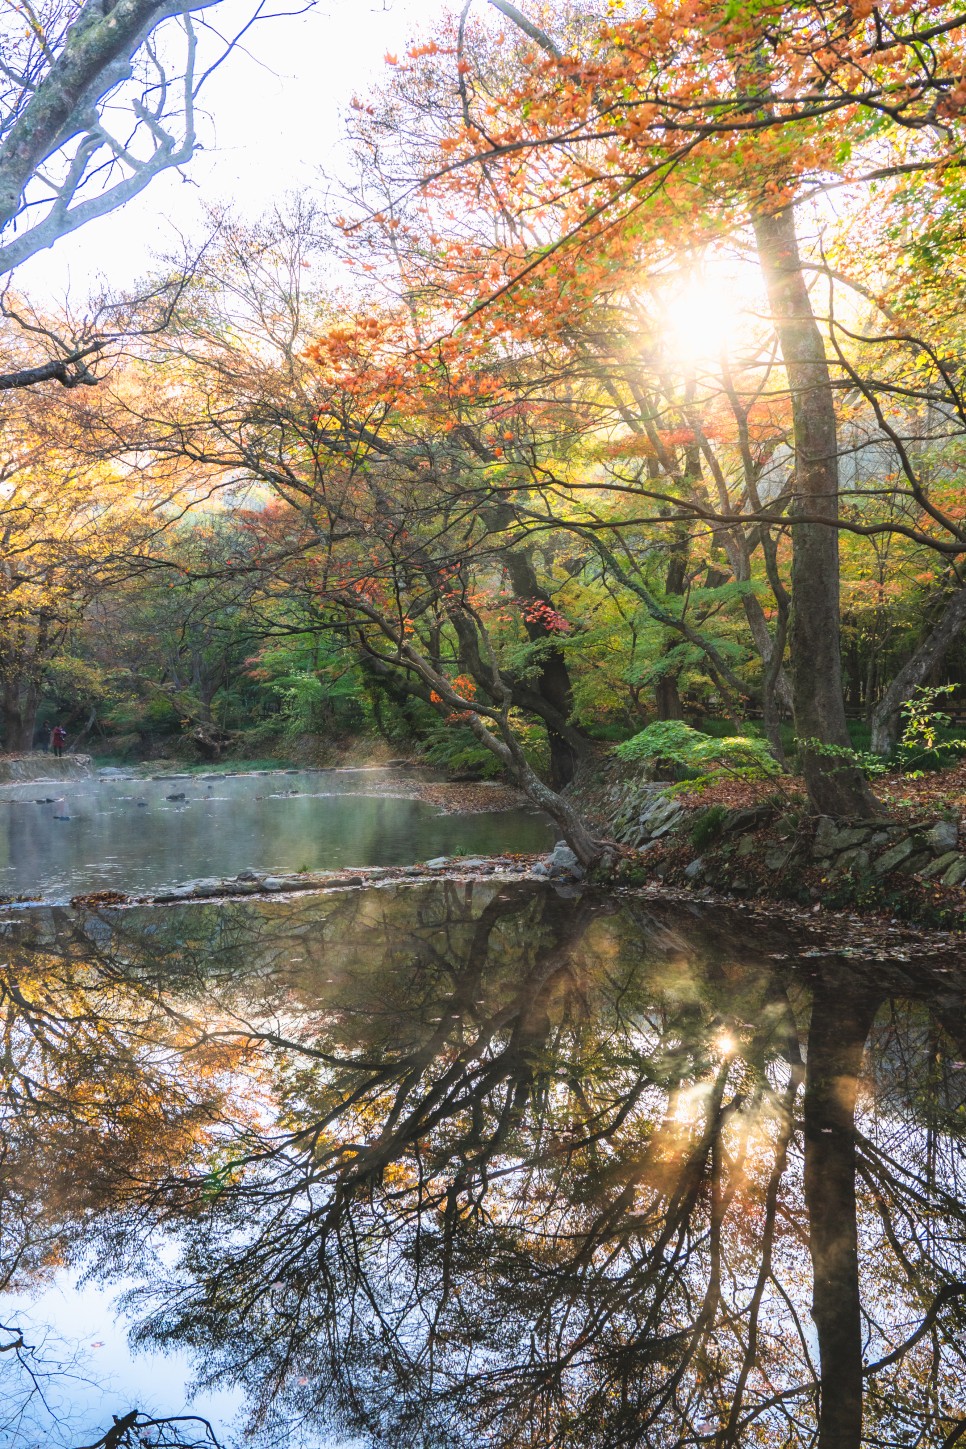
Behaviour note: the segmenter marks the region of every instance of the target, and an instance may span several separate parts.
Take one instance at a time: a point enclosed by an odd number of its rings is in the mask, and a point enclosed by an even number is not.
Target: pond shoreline
[[[584,883],[579,867],[554,869],[554,856],[521,852],[453,854],[411,864],[365,865],[281,871],[250,867],[234,875],[196,877],[157,889],[101,889],[44,897],[22,892],[0,897],[0,911],[70,905],[78,909],[125,908],[188,902],[212,902],[414,884],[432,880],[541,880],[567,894],[588,888],[621,897],[626,892],[703,905],[725,905],[748,914],[799,923],[836,922],[850,932],[874,932],[876,939],[907,939],[940,951],[962,947],[966,917],[966,888],[912,875],[903,857],[893,870],[872,876],[853,827],[838,826],[806,818],[795,810],[777,810],[775,801],[725,810],[668,790],[667,784],[625,779],[598,792],[573,792],[601,829],[621,843],[620,858],[613,878]],[[422,801],[446,817],[512,811],[527,801],[518,790],[502,783],[444,780],[419,763],[398,760],[380,764],[311,769],[158,770],[150,767],[101,766],[91,777],[104,781],[207,782],[236,779],[277,779],[298,774],[380,777],[379,796]],[[0,802],[21,804],[8,793],[20,786],[78,783],[42,774],[31,780],[0,783]],[[880,848],[887,861],[911,827],[888,821]],[[948,841],[934,846],[931,855],[946,868],[953,858]],[[936,816],[912,828],[936,833]],[[38,754],[35,766],[48,772],[54,761]],[[909,846],[908,864],[919,863]]]
[[[813,945],[803,953],[790,939],[788,957],[840,958],[897,963],[915,969],[917,962],[948,962],[942,970],[959,972],[963,965],[963,932],[926,927],[853,911],[798,905],[790,900],[766,899],[744,900],[735,895],[657,881],[634,883],[551,880],[533,869],[547,857],[539,855],[508,855],[396,867],[363,867],[277,878],[251,871],[233,880],[187,882],[182,886],[138,896],[109,891],[76,896],[69,901],[0,900],[0,916],[54,909],[72,909],[81,913],[124,912],[169,906],[283,902],[309,897],[442,884],[467,889],[475,883],[523,885],[571,899],[581,895],[617,906],[624,900],[654,901],[655,906],[678,904],[689,914],[719,908],[740,920],[761,924],[768,923],[806,934]]]
[[[866,922],[902,921],[928,933],[951,932],[960,939],[966,930],[966,765],[924,782],[893,779],[880,787],[879,812],[870,819],[839,819],[811,812],[802,781],[790,777],[781,781],[722,780],[711,784],[656,779],[611,757],[587,768],[569,792],[571,800],[597,831],[620,847],[617,880],[630,885],[657,883],[682,889],[696,899],[720,898],[860,916]]]

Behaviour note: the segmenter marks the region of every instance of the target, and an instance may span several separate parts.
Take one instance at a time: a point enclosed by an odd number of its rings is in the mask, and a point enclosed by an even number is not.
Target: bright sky
[[[17,270],[16,287],[39,301],[58,301],[67,293],[78,304],[101,273],[116,287],[128,286],[149,268],[152,252],[176,247],[178,233],[201,235],[202,201],[230,202],[252,217],[287,191],[314,184],[320,168],[336,171],[347,103],[354,93],[363,93],[383,72],[385,52],[399,52],[407,40],[453,9],[456,0],[319,0],[305,15],[264,21],[246,36],[246,53],[235,53],[204,88],[206,116],[198,119],[203,146],[181,176],[176,171],[162,175],[123,210],[85,227]],[[224,34],[238,30],[252,10],[254,0],[225,0],[208,14]],[[265,8],[282,10],[288,0],[275,0]]]

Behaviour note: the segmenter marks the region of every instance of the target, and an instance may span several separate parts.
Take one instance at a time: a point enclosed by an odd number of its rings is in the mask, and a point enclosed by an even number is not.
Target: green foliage
[[[657,721],[615,749],[616,755],[625,762],[659,766],[676,772],[679,779],[697,777],[707,781],[725,777],[764,779],[779,775],[780,768],[763,740],[752,736],[735,736],[717,739],[702,733],[681,721]]]
[[[728,808],[720,804],[714,804],[699,813],[689,833],[690,840],[695,849],[700,851],[720,835],[729,813]]]
[[[447,722],[435,716],[430,726],[423,752],[427,762],[444,772],[484,779],[499,777],[501,768],[495,756],[480,743],[467,725]],[[545,731],[541,725],[514,718],[515,732],[532,767],[538,772],[545,772],[549,763],[549,754]]]
[[[821,758],[837,762],[840,769],[857,768],[869,779],[883,775],[889,771],[891,764],[886,758],[870,752],[847,747],[828,744],[814,737],[796,739],[796,748],[800,753],[806,751]]]
[[[932,770],[947,768],[966,752],[966,739],[950,733],[951,717],[935,707],[936,700],[954,691],[955,685],[935,687],[918,687],[911,698],[903,705],[900,712],[905,722],[894,754],[888,758],[865,750],[830,745],[815,739],[797,740],[798,746],[824,758],[840,761],[842,768],[857,767],[871,780],[895,770],[914,778]]]
[[[905,773],[939,769],[953,763],[956,757],[966,752],[966,739],[948,734],[952,723],[949,715],[936,707],[936,702],[954,691],[954,684],[935,687],[918,687],[914,694],[902,707],[901,714],[905,722],[896,752],[896,764]]]
[[[433,730],[424,749],[424,757],[428,763],[449,774],[467,775],[476,778],[493,778],[500,774],[499,764],[494,755],[477,741],[471,730],[465,726],[447,726],[442,722]]]

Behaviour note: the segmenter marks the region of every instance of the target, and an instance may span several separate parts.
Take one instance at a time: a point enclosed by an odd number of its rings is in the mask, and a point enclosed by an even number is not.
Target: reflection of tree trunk
[[[804,1190],[809,1219],[813,1283],[813,1314],[819,1342],[821,1373],[818,1449],[859,1449],[862,1423],[862,1342],[856,1214],[854,1117],[858,1077],[864,1046],[880,998],[840,978],[816,985],[808,1039],[804,1105]]]
[[[796,521],[793,528],[792,611],[790,634],[790,678],[797,737],[848,750],[851,746],[845,716],[840,657],[837,431],[833,393],[823,339],[816,322],[804,276],[795,229],[794,210],[788,207],[772,214],[758,213],[753,219],[758,253],[784,361],[792,407],[795,455],[795,512],[809,514],[816,522]],[[803,765],[812,808],[833,816],[869,816],[876,812],[875,800],[858,768],[843,761],[805,748]]]

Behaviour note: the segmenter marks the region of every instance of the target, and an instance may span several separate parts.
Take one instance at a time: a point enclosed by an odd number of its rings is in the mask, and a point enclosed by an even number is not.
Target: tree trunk
[[[793,528],[792,611],[790,626],[790,681],[796,734],[800,740],[851,749],[844,706],[840,647],[837,436],[833,394],[824,343],[813,313],[800,258],[792,208],[753,217],[757,247],[785,367],[792,406],[795,458],[795,512],[819,521],[796,521]],[[803,767],[811,805],[816,812],[836,817],[866,817],[876,813],[877,805],[864,777],[854,765],[804,747]]]
[[[683,598],[685,593],[690,539],[687,530],[679,526],[672,531],[665,582],[665,596]],[[658,721],[684,720],[684,711],[678,686],[679,668],[672,668],[659,674],[655,683],[655,705]],[[666,631],[661,651],[662,658],[670,653],[681,639],[670,631]],[[689,464],[689,474],[697,473],[699,464],[693,461]]]
[[[938,622],[926,638],[896,675],[870,714],[872,752],[882,755],[889,755],[896,745],[901,707],[927,679],[934,668],[941,663],[946,654],[966,625],[966,586],[950,597]]]
[[[654,694],[656,716],[659,721],[684,720],[684,711],[678,687],[676,674],[668,673],[659,676],[655,683]]]
[[[566,798],[540,780],[527,761],[521,746],[507,726],[499,736],[478,716],[472,715],[468,722],[474,734],[504,765],[510,777],[536,806],[551,817],[585,869],[592,870],[611,865],[613,854],[612,843],[600,839],[593,834],[584,818]]]
[[[8,696],[3,705],[4,749],[8,754],[31,751],[36,720],[36,705],[32,710],[24,708],[22,700],[15,696]]]
[[[809,1221],[809,1239],[813,1273],[813,1316],[819,1343],[821,1382],[817,1449],[860,1449],[862,1424],[863,1370],[855,1179],[856,1156],[854,1118],[858,1077],[865,1043],[880,997],[835,979],[816,984],[808,1040],[804,1104],[804,1189]]]
[[[546,644],[540,656],[537,675],[533,687],[552,713],[567,723],[573,709],[573,691],[567,661],[557,641],[559,636],[543,622],[540,613],[536,611],[524,615],[524,624],[528,637],[532,642]],[[566,731],[556,728],[545,716],[550,756],[550,784],[554,790],[564,789],[573,780],[580,758],[577,733],[572,727]],[[521,550],[508,550],[504,556],[504,563],[515,592],[525,604],[533,603],[553,609],[552,601],[546,591],[541,588],[531,558]]]

